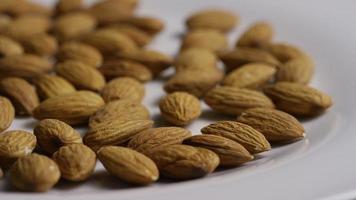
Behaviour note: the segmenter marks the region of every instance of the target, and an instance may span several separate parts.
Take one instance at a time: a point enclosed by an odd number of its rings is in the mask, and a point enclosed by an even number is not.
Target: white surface
[[[240,199],[331,199],[349,199],[356,197],[356,146],[355,121],[356,84],[355,80],[356,68],[356,28],[355,24],[356,16],[356,2],[351,0],[338,1],[316,0],[312,1],[304,0],[294,1],[276,0],[272,1],[252,0],[174,0],[144,0],[138,13],[152,15],[165,19],[167,27],[164,33],[157,38],[152,47],[174,55],[180,43],[177,35],[184,31],[183,20],[190,12],[206,7],[216,6],[227,8],[240,14],[241,18],[241,23],[236,32],[240,32],[251,22],[262,19],[270,21],[275,27],[277,32],[276,41],[287,41],[298,45],[309,52],[315,59],[317,66],[316,75],[312,85],[319,88],[333,96],[335,104],[325,115],[311,121],[303,122],[306,128],[307,135],[305,139],[293,144],[277,148],[260,156],[257,160],[243,167],[217,172],[206,178],[182,182],[161,182],[148,187],[131,187],[120,183],[117,179],[111,178],[103,171],[95,173],[91,180],[82,184],[61,183],[48,193],[44,194],[20,193],[13,191],[0,192],[0,200],[15,199],[62,199],[71,200],[111,199],[130,200],[137,199],[160,200],[204,199],[209,200],[221,199],[225,200]],[[147,95],[144,103],[150,108],[153,118],[157,119],[158,114],[157,101],[163,94],[161,81],[155,81],[147,85]],[[198,133],[201,127],[220,118],[207,110],[200,119],[188,127],[193,133]],[[18,120],[11,128],[31,128],[35,122],[28,120]],[[235,40],[237,33],[231,33],[231,39]],[[0,187],[7,187],[2,179]]]

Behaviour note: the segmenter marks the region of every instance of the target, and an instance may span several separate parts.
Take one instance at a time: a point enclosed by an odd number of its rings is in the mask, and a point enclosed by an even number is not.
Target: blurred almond
[[[302,58],[295,58],[297,59],[292,59],[286,62],[279,66],[278,72],[276,76],[276,80],[279,82],[282,81],[299,83],[304,84],[308,84],[312,78],[314,73],[314,66],[312,62],[310,60]]]
[[[288,43],[274,43],[269,45],[265,48],[265,49],[271,53],[273,55],[281,62],[283,63],[288,61],[292,59],[303,57],[307,54],[304,52],[299,48],[295,46]]]
[[[93,67],[97,67],[101,65],[103,59],[101,53],[95,48],[89,45],[83,43],[75,42],[66,42],[61,46],[57,55],[57,59],[62,62],[66,60],[76,60],[91,66]]]
[[[56,5],[56,10],[57,14],[61,14],[71,12],[78,11],[82,9],[83,9],[83,0],[58,0],[57,4]]]
[[[227,39],[224,34],[218,31],[214,30],[195,30],[186,34],[183,39],[181,49],[182,50],[194,47],[199,48],[203,48],[209,50],[213,52],[220,52],[226,50],[228,46],[228,42]]]
[[[152,36],[140,29],[132,25],[126,24],[114,24],[107,27],[105,28],[117,31],[127,36],[133,40],[137,45],[137,46],[142,47],[146,46],[152,39]]]
[[[257,47],[263,47],[269,44],[272,40],[274,35],[274,31],[272,26],[268,22],[260,21],[251,25],[241,36],[237,42],[236,45],[237,46]]]
[[[121,21],[121,23],[131,25],[140,29],[151,35],[154,35],[160,32],[164,29],[164,23],[159,19],[154,17],[148,16],[131,16]]]
[[[0,57],[4,57],[8,56],[17,55],[23,54],[24,51],[23,48],[20,43],[17,42],[13,40],[12,39],[5,36],[0,36]]]
[[[58,47],[57,41],[55,37],[45,34],[39,34],[41,35],[36,35],[32,36],[22,43],[23,44],[26,51],[26,52],[34,54],[41,56],[50,56],[54,55],[57,51]]]
[[[0,133],[4,131],[11,126],[15,116],[15,110],[11,102],[7,98],[0,96],[0,108],[2,109],[0,113]]]
[[[123,99],[130,100],[134,102],[141,102],[145,94],[145,89],[143,85],[139,82],[132,78],[127,77],[123,77],[121,78],[117,78],[112,80],[102,89],[101,94],[106,103],[115,100],[119,100]]]

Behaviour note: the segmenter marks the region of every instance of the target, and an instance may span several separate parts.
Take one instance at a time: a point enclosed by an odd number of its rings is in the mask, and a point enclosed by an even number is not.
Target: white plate
[[[203,8],[216,6],[229,9],[240,14],[242,21],[236,32],[241,32],[247,25],[256,20],[268,20],[275,26],[277,34],[276,41],[287,41],[298,45],[310,53],[315,59],[317,66],[316,75],[312,85],[319,88],[333,96],[335,104],[327,113],[316,119],[304,122],[306,129],[307,137],[302,141],[289,145],[277,148],[267,153],[262,154],[257,160],[239,168],[217,172],[206,178],[182,182],[161,182],[148,187],[131,187],[120,183],[117,179],[111,178],[102,170],[94,175],[92,179],[83,184],[61,183],[48,193],[43,194],[21,193],[6,190],[0,192],[0,199],[66,199],[85,200],[96,199],[111,199],[130,200],[137,199],[160,200],[204,199],[209,200],[222,199],[226,200],[239,199],[350,199],[356,197],[356,144],[355,121],[356,58],[356,28],[355,24],[356,16],[356,2],[351,0],[339,1],[316,0],[312,1],[305,0],[293,1],[278,0],[270,1],[251,0],[247,1],[237,0],[145,0],[138,13],[156,16],[165,20],[167,26],[165,31],[157,38],[152,47],[173,55],[177,51],[180,41],[178,35],[184,31],[183,20],[190,12]],[[145,102],[156,120],[158,115],[157,101],[163,94],[161,81],[155,81],[147,85],[147,95]],[[202,119],[197,121],[188,128],[197,134],[201,127],[220,118],[209,111],[205,111]],[[35,121],[27,120],[17,120],[11,128],[24,128],[30,130]],[[233,42],[236,38],[238,33],[234,32],[230,35]],[[2,179],[0,186],[4,188],[9,188]],[[41,1],[50,5],[51,1]],[[102,165],[98,164],[98,168],[102,169]]]

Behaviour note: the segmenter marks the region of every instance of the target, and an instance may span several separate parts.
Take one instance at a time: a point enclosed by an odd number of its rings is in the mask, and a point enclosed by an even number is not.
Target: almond
[[[0,93],[8,97],[12,102],[15,107],[16,113],[20,115],[31,115],[33,111],[39,104],[39,99],[36,93],[35,88],[26,81],[20,78],[5,78],[0,81]]]
[[[57,59],[62,62],[66,60],[74,60],[81,61],[81,62],[93,67],[97,67],[101,65],[103,59],[101,53],[95,48],[89,45],[83,43],[75,42],[66,42],[61,46],[57,55]]]
[[[194,47],[206,49],[216,53],[221,52],[227,49],[228,45],[228,43],[227,39],[224,34],[218,31],[214,30],[197,30],[187,33],[184,37],[182,43],[181,50],[182,50]]]
[[[54,55],[57,51],[58,47],[57,40],[55,37],[45,34],[38,34],[40,35],[36,35],[32,36],[22,43],[24,46],[26,51],[29,53],[35,54],[41,56],[50,56]]]
[[[140,29],[151,35],[154,35],[160,32],[164,29],[164,24],[160,19],[149,16],[132,16],[127,18],[120,22],[126,24],[131,25]]]
[[[161,147],[167,146],[175,144],[181,144],[184,139],[192,135],[190,131],[183,128],[177,127],[161,127],[159,128],[153,128],[145,130],[134,136],[132,138],[128,144],[128,147],[133,149],[139,152],[143,153],[147,155],[149,152]]]
[[[216,70],[217,68],[218,57],[215,55],[210,51],[206,49],[195,47],[197,48],[192,48],[182,51],[177,57],[174,62],[174,66],[178,74],[182,71],[187,71],[196,70],[200,71],[202,70],[206,71],[211,70]]]
[[[218,155],[220,159],[220,166],[237,166],[247,162],[253,160],[254,156],[249,153],[243,146],[238,143],[226,138],[220,136],[214,135],[195,135],[185,139],[183,143],[189,145],[203,148],[208,149],[212,151]]]
[[[11,126],[12,123],[14,119],[15,115],[15,110],[12,104],[7,98],[3,97],[0,96],[0,108],[2,109],[0,113],[0,133],[4,131]]]
[[[226,86],[220,86],[222,87],[217,87],[209,91],[204,98],[204,101],[215,111],[227,114],[234,115],[238,115],[246,109],[259,107],[274,108],[274,105],[270,99],[262,93],[257,91],[246,89],[242,89]]]
[[[246,124],[261,132],[266,138],[270,142],[289,142],[297,140],[303,138],[305,130],[298,120],[292,116],[284,112],[273,109],[265,108],[255,108],[244,111],[238,119],[239,122]]]
[[[8,10],[6,10],[7,13],[13,16],[33,15],[46,16],[50,16],[52,12],[50,11],[52,10],[47,7],[46,7],[41,4],[35,2],[24,0],[20,0],[14,1],[10,0],[11,4],[9,5]],[[1,0],[4,1],[6,2],[6,0]]]
[[[47,119],[40,121],[38,125],[34,128],[34,133],[36,137],[38,142],[38,146],[43,150],[50,154],[50,155],[57,151],[61,146],[63,146],[76,143],[82,143],[82,140],[80,135],[77,131],[67,124],[61,121],[54,119]]]
[[[210,134],[224,137],[232,140],[240,144],[246,148],[251,154],[255,154],[270,150],[271,148],[270,144],[266,139],[263,134],[251,127],[245,124],[233,121],[219,121],[209,125],[201,129],[202,134]]]
[[[243,33],[239,39],[236,44],[236,46],[257,47],[263,47],[271,43],[272,40],[274,35],[274,31],[272,26],[268,22],[260,21],[253,24]]]
[[[267,46],[266,49],[268,51],[273,55],[281,62],[283,63],[292,59],[303,57],[307,54],[304,52],[299,48],[295,46],[288,43],[274,43]]]
[[[124,77],[122,78],[118,78],[111,81],[105,86],[101,92],[101,94],[106,103],[115,100],[127,99],[136,102],[141,102],[145,94],[145,89],[143,85],[139,82],[134,79],[128,77]]]
[[[161,148],[158,148],[151,152],[149,156],[156,164],[159,170],[162,175],[168,178],[177,179],[190,179],[199,178],[205,176],[214,171],[219,164],[219,157],[213,152],[204,148],[194,147],[186,145],[179,145],[175,145],[165,146]]]
[[[61,14],[70,12],[77,11],[81,10],[83,7],[83,1],[81,0],[59,0],[56,5],[56,10],[57,14]]]
[[[72,125],[80,124],[88,122],[89,117],[93,114],[104,105],[103,99],[98,95],[92,92],[86,91],[81,91],[50,98],[44,101],[34,110],[33,115],[35,118],[40,120],[50,118],[57,119]]]
[[[43,74],[38,76],[32,81],[36,87],[36,90],[38,94],[43,100],[49,98],[65,94],[67,94],[75,92],[76,90],[72,84],[70,83],[65,79],[59,76],[46,74]]]
[[[105,85],[105,79],[101,73],[96,69],[85,64],[79,61],[69,60],[59,63],[56,68],[56,73],[60,76],[64,78],[74,85],[77,89],[91,90],[96,91],[100,91]]]
[[[328,95],[316,89],[302,84],[285,82],[280,82],[276,84],[266,87],[264,91],[265,91],[266,95],[272,99],[275,104],[277,109],[284,111],[293,115],[308,116],[320,114],[332,105],[332,98]]]
[[[14,55],[18,55],[23,54],[24,51],[23,48],[20,43],[17,42],[13,40],[12,39],[5,36],[0,36],[0,57],[4,57]]]
[[[140,29],[132,25],[128,24],[113,24],[105,28],[110,29],[111,29],[123,34],[127,36],[133,40],[139,47],[143,47],[150,43],[152,39],[152,36]]]
[[[151,159],[140,153],[136,151],[123,147],[111,146],[101,147],[98,153],[98,158],[103,164],[107,171],[111,174],[126,182],[139,185],[147,185],[157,180],[159,176],[159,172],[156,165]]]
[[[278,72],[276,76],[276,79],[278,82],[283,81],[290,82],[294,82],[304,84],[308,84],[312,78],[314,73],[314,66],[312,62],[309,61],[311,60],[300,58],[296,58],[288,61],[279,66],[279,68]]]
[[[183,126],[188,124],[200,116],[201,112],[201,108],[199,99],[192,95],[188,93],[184,92],[175,92],[166,96],[160,101],[159,106],[161,113],[166,120],[171,123],[175,125]]]

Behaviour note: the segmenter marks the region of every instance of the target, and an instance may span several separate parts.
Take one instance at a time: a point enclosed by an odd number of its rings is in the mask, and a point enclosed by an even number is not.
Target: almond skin
[[[134,136],[132,138],[128,144],[128,147],[133,149],[144,154],[148,155],[150,151],[152,151],[158,148],[175,144],[181,144],[184,139],[192,135],[190,131],[183,128],[177,127],[161,127],[159,128],[153,128],[145,130]]]
[[[0,93],[4,95],[5,96],[9,97],[15,107],[16,113],[20,115],[31,115],[33,111],[39,104],[39,99],[36,92],[34,87],[25,80],[20,78],[5,78],[0,81]]]
[[[163,30],[164,28],[164,23],[159,19],[154,17],[148,16],[132,16],[123,20],[121,23],[127,24],[138,28],[138,29],[142,30],[151,35],[153,35],[157,34]]]
[[[224,34],[218,31],[214,30],[197,30],[187,33],[184,37],[182,43],[181,50],[183,50],[194,47],[199,48],[203,48],[211,51],[215,53],[221,52],[227,49],[228,45],[228,43],[227,39]]]
[[[79,61],[69,60],[59,63],[56,67],[56,73],[60,76],[64,78],[74,85],[77,89],[89,90],[96,91],[100,91],[105,85],[105,79],[101,73],[95,68],[89,66]]]
[[[124,78],[119,78],[111,80],[103,89],[101,92],[101,94],[106,103],[115,100],[127,99],[136,102],[141,102],[145,94],[145,90],[143,85],[139,82],[132,78],[126,77],[122,77]]]
[[[67,124],[61,121],[54,119],[46,119],[41,121],[40,121],[38,125],[34,128],[34,133],[37,139],[39,147],[51,155],[55,152],[62,146],[63,146],[76,143],[82,143],[82,140],[80,135],[77,131]]]
[[[281,110],[293,115],[304,116],[310,116],[317,115],[323,112],[327,109],[332,105],[332,98],[328,95],[316,89],[302,84],[285,82],[280,82],[276,84],[269,86],[264,89],[264,93],[272,99],[275,104],[277,109]]]
[[[221,136],[232,140],[240,144],[246,148],[251,154],[255,154],[270,150],[271,148],[270,144],[266,139],[263,134],[249,126],[238,122],[230,121],[221,121],[211,124],[201,129],[202,134],[209,134]]]
[[[18,130],[14,130],[12,131],[8,131],[0,134],[0,166],[4,168],[8,168],[9,167],[19,158],[27,155],[31,153],[34,149],[36,145],[36,137],[31,133],[24,131]]]
[[[76,60],[86,64],[93,67],[97,67],[101,65],[103,59],[101,53],[95,48],[89,45],[83,43],[75,42],[65,42],[60,48],[57,55],[57,59],[61,62],[65,61],[66,60]]]
[[[285,81],[286,82],[292,82],[304,84],[308,84],[312,78],[314,73],[314,64],[308,59],[300,58],[296,58],[288,61],[279,66],[279,69],[277,75],[276,73],[276,78],[277,82]]]
[[[192,30],[197,29],[210,29],[217,30],[223,32],[227,32],[234,28],[238,22],[238,17],[234,15],[234,14],[227,11],[215,9],[209,9],[207,10],[202,10],[197,12],[192,15],[186,20],[186,24],[188,28],[188,29]]]
[[[95,168],[96,164],[96,154],[88,147],[82,144],[71,144],[69,145],[63,146],[57,151],[53,155],[53,159],[57,164],[61,172],[61,175],[64,179],[76,182],[87,180],[92,174]]]
[[[307,54],[297,47],[288,43],[274,43],[265,47],[266,50],[268,51],[281,62],[283,63],[288,61],[292,59],[303,57]]]
[[[230,72],[224,79],[222,83],[222,84],[226,86],[230,86],[240,88],[258,89],[260,88],[273,78],[277,70],[272,66],[266,64],[260,63],[252,63],[241,66],[241,67]]]
[[[214,152],[219,156],[220,160],[220,166],[237,166],[247,162],[253,160],[254,156],[249,153],[243,146],[238,143],[226,138],[220,136],[214,135],[194,135],[184,140],[183,143],[189,145],[208,149]]]
[[[144,31],[132,25],[128,24],[113,24],[105,28],[110,29],[111,29],[123,34],[127,36],[133,40],[139,47],[143,47],[150,43],[153,37]]]
[[[133,102],[130,100],[115,100],[117,101],[113,101],[109,102],[90,117],[89,123],[89,127],[92,128],[103,125],[103,124],[110,123],[114,121],[126,120],[130,120],[149,119],[150,117],[149,111],[146,107],[139,103]]]
[[[44,74],[38,76],[34,79],[32,81],[36,87],[36,90],[41,99],[45,100],[45,99],[65,94],[67,94],[75,92],[76,90],[72,84],[65,79],[59,76],[53,75]]]
[[[199,117],[201,113],[201,108],[199,99],[192,95],[188,93],[184,92],[175,92],[166,96],[160,101],[159,106],[161,113],[166,120],[171,123],[175,125],[182,126],[184,126],[190,123],[195,119]]]
[[[53,119],[57,119],[67,123],[71,125],[83,124],[88,122],[89,117],[102,107],[105,103],[101,97],[95,93],[87,91],[79,91],[72,93],[63,95],[50,98],[44,101],[34,110],[33,114],[34,118],[41,120],[49,118]]]
[[[57,39],[54,37],[50,35],[46,34],[38,34],[40,35],[35,35],[31,37],[27,40],[21,43],[24,45],[26,52],[34,54],[41,56],[50,56],[54,55],[57,51],[58,50],[58,46]]]
[[[266,138],[270,142],[289,142],[298,140],[303,138],[305,130],[301,124],[297,119],[290,115],[284,112],[273,109],[265,108],[252,108],[254,109],[249,109],[243,112],[239,118],[238,116],[238,122],[246,124],[261,132]]]
[[[263,47],[271,43],[272,40],[274,35],[274,31],[272,26],[268,22],[260,21],[251,25],[241,36],[237,42],[236,45],[237,46],[257,47]]]
[[[83,1],[81,0],[59,0],[56,5],[56,12],[57,14],[61,14],[70,12],[77,11],[81,10],[83,7]]]
[[[22,55],[18,55],[8,56],[1,59],[0,60],[0,72],[2,76],[12,76],[24,78],[32,78],[40,74],[46,73],[52,70],[52,64],[47,60],[43,58],[34,55],[28,54],[24,54]]]
[[[149,154],[149,156],[156,164],[162,176],[173,179],[177,179],[182,180],[198,178],[205,176],[214,171],[219,164],[219,157],[213,152],[204,148],[194,147],[186,145],[179,145],[174,145],[166,146],[156,149]]]
[[[245,110],[251,108],[259,107],[274,108],[274,105],[270,99],[262,93],[257,91],[246,89],[242,89],[226,86],[220,86],[222,87],[217,87],[209,91],[204,98],[204,101],[215,111],[227,114],[234,115],[238,115]]]
[[[96,151],[102,146],[115,145],[122,145],[129,141],[132,137],[140,132],[153,126],[153,121],[149,120],[123,120],[121,121],[113,121],[112,123],[108,123],[103,126],[98,126],[91,129],[87,132],[83,139],[85,144],[91,148]]]
[[[11,126],[15,116],[15,110],[11,102],[7,98],[0,96],[0,107],[2,110],[0,113],[0,133],[4,131]]]
[[[153,161],[149,158],[142,154],[136,151],[123,147],[111,146],[107,146],[101,148],[98,152],[98,158],[103,164],[107,171],[111,174],[126,182],[138,185],[147,185],[158,180],[159,174],[157,167]]]
[[[30,155],[19,158],[10,169],[10,180],[13,186],[20,190],[24,191],[43,192],[47,191],[55,185],[59,181],[60,175],[60,171],[56,163],[48,157],[34,153]]]
[[[0,36],[0,57],[4,57],[14,55],[18,55],[23,54],[24,50],[20,43],[19,43],[12,39],[5,36]]]

